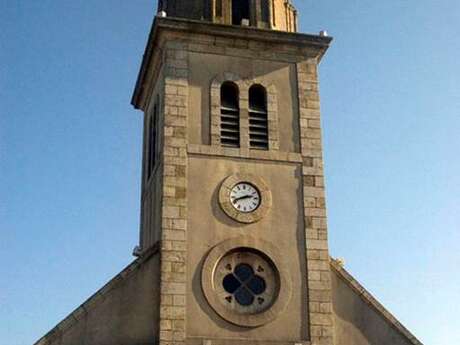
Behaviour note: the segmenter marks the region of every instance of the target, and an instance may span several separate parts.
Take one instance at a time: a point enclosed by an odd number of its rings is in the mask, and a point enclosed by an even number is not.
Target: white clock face
[[[230,193],[230,199],[232,204],[234,208],[241,212],[245,213],[249,213],[254,211],[260,206],[261,202],[261,197],[259,192],[254,186],[246,182],[242,182],[235,185],[232,189]]]

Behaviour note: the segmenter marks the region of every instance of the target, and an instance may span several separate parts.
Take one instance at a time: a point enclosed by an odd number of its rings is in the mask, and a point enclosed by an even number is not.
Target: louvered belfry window
[[[254,149],[268,150],[269,148],[268,114],[267,107],[267,96],[266,89],[260,85],[253,85],[249,91],[249,131],[250,147]]]
[[[270,21],[270,16],[269,9],[270,5],[269,4],[269,0],[262,0],[260,1],[261,5],[261,18],[262,22],[269,23]]]
[[[149,180],[153,172],[154,168],[156,164],[157,144],[157,131],[158,123],[157,125],[158,117],[158,102],[154,106],[153,112],[149,120],[149,124],[148,129],[149,127],[148,138],[148,149],[147,172],[147,180]]]
[[[232,0],[232,24],[235,25],[242,25],[242,20],[245,19],[250,20],[250,0]]]
[[[240,147],[240,119],[239,96],[239,90],[236,84],[229,82],[222,83],[221,92],[221,141],[222,146],[233,147]]]

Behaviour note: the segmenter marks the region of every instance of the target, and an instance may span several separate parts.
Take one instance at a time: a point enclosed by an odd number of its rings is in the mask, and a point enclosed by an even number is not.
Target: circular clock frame
[[[219,193],[219,202],[220,206],[227,216],[241,223],[251,224],[259,221],[266,216],[272,205],[272,197],[271,192],[263,179],[253,174],[237,173],[226,178],[221,185]],[[254,187],[258,191],[260,198],[260,203],[256,209],[251,212],[241,212],[233,206],[230,195],[234,187],[241,183],[246,183]]]

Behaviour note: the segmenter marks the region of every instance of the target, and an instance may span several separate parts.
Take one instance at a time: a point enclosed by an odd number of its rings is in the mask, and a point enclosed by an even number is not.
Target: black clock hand
[[[250,195],[246,195],[235,199],[234,202],[234,203],[241,200],[251,198],[253,197]]]

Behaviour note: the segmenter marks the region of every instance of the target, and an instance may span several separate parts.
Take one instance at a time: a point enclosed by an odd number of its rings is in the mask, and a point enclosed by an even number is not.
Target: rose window
[[[224,256],[218,264],[214,274],[214,285],[220,301],[225,307],[239,314],[256,314],[264,311],[271,307],[278,295],[279,291],[279,275],[271,260],[266,257],[260,252],[244,248],[242,248],[231,252]]]
[[[235,269],[233,273],[228,274],[223,280],[223,286],[226,292],[232,295],[227,297],[230,302],[233,296],[238,304],[245,306],[249,306],[256,302],[263,304],[264,300],[262,297],[256,298],[265,292],[266,288],[265,280],[256,274],[251,266],[247,264],[239,264]],[[260,266],[258,269],[263,270]]]

